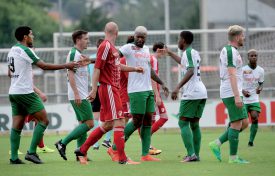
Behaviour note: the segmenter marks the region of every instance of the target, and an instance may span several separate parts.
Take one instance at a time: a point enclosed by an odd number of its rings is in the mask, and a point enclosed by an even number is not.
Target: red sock
[[[153,134],[154,133],[162,127],[168,119],[166,118],[159,118],[159,120],[155,122],[152,126],[152,130],[151,133]]]
[[[125,147],[124,131],[124,127],[122,126],[116,126],[118,127],[114,127],[114,142],[116,146],[119,157],[119,161],[126,161],[127,159],[124,149]]]
[[[98,127],[91,132],[89,136],[86,140],[85,142],[80,148],[81,153],[86,154],[87,154],[88,149],[94,144],[106,133],[102,128],[103,127],[98,126],[100,127]]]
[[[43,148],[45,146],[44,143],[43,137],[42,137],[38,145],[39,148]]]

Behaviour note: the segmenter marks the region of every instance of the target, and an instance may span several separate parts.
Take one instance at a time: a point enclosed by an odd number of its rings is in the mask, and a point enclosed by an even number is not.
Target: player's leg
[[[158,113],[160,117],[158,120],[153,123],[152,124],[152,134],[159,130],[167,121],[168,120],[168,116],[166,112],[166,109],[164,105],[163,101],[162,101],[160,106],[157,106],[156,111],[158,111]]]
[[[94,120],[94,127],[90,130],[92,131],[98,127],[99,125],[100,112],[99,111],[97,112],[93,112]],[[79,140],[78,143],[78,147],[79,147],[86,141],[87,137],[86,137],[85,141],[83,138],[83,140],[81,139],[77,139]],[[93,145],[93,149],[95,150],[99,149],[99,143],[97,142]]]
[[[51,153],[55,151],[44,144],[44,137],[43,135],[38,145],[37,149],[37,153]],[[34,119],[35,126],[36,126],[38,122],[36,122],[38,121]]]
[[[93,130],[99,126],[100,113],[100,109],[101,105],[99,97],[98,90],[97,91],[96,96],[93,102],[91,102],[92,105],[92,109],[94,117],[94,127],[91,129]],[[97,141],[93,146],[94,151],[95,150],[98,150],[100,145],[99,144]],[[79,148],[85,141],[78,146]]]
[[[114,133],[113,130],[108,131],[105,135],[105,137],[102,143],[102,147],[103,146],[107,148],[111,147],[112,146],[111,143],[111,137],[113,134]]]
[[[249,107],[248,111],[249,110],[251,118],[250,135],[249,139],[248,146],[254,146],[254,140],[256,136],[258,129],[258,122],[259,114],[261,111],[260,104],[258,103],[254,103]]]

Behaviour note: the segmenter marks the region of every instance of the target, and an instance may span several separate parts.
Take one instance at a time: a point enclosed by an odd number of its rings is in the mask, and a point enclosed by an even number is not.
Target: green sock
[[[61,143],[65,145],[66,145],[71,142],[71,141],[80,137],[90,129],[87,125],[86,123],[83,123],[79,125],[71,132],[63,139],[62,139]]]
[[[10,136],[10,140],[11,154],[11,158],[13,161],[17,159],[18,159],[18,151],[20,143],[21,135],[22,130],[18,130],[13,128],[11,130]]]
[[[195,153],[193,143],[193,135],[190,128],[190,122],[188,121],[179,120],[179,122],[178,123],[181,130],[181,134],[182,140],[183,141],[185,146],[187,150],[187,154],[188,156],[192,156]]]
[[[142,156],[145,156],[149,154],[149,152],[151,141],[151,126],[142,126],[140,132],[141,130],[140,135],[142,143]]]
[[[255,138],[258,128],[258,123],[252,123],[250,129],[250,135],[249,142],[253,142]]]
[[[197,157],[199,157],[201,142],[201,133],[199,125],[199,122],[194,122],[196,123],[190,123],[193,134],[193,140],[194,150]]]
[[[78,138],[77,139],[77,148],[81,147],[84,142],[86,141],[87,137],[87,132],[85,133]]]
[[[29,153],[36,153],[37,146],[39,143],[44,134],[45,129],[46,131],[47,126],[41,122],[38,122],[34,129],[33,134],[33,135],[31,143],[29,150]]]
[[[239,139],[239,135],[240,131],[235,129],[229,128],[228,131],[228,135],[230,150],[230,155],[237,155],[238,147]]]
[[[124,132],[125,138],[125,142],[129,139],[130,135],[137,129],[134,124],[133,121],[129,122],[125,127]],[[115,144],[113,144],[112,147],[113,150],[116,150],[117,149]]]
[[[225,132],[219,137],[219,140],[221,143],[222,144],[227,141],[228,141],[228,127]]]

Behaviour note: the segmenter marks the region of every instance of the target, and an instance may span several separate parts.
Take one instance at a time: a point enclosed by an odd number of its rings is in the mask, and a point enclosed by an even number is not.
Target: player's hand
[[[259,86],[256,90],[256,94],[260,94],[260,93],[262,90],[261,86],[260,88]]]
[[[160,96],[156,96],[156,105],[159,106],[161,105],[162,101]]]
[[[163,83],[162,88],[164,92],[165,97],[168,97],[169,95],[169,90]]]
[[[246,97],[250,97],[250,95],[249,91],[243,90],[242,91],[243,95]]]
[[[135,67],[135,72],[140,73],[144,73],[144,71],[143,67],[137,66],[139,67]]]
[[[235,104],[238,108],[242,108],[243,104],[242,99],[241,100],[240,96],[236,96],[234,97],[235,103]]]
[[[71,70],[75,71],[79,66],[79,63],[75,62],[70,62],[65,64],[65,68]]]
[[[46,94],[42,93],[40,93],[39,96],[43,102],[46,102],[47,101],[47,97]]]
[[[75,100],[74,101],[77,106],[80,106],[82,102],[81,98],[80,98],[79,94],[75,94]]]
[[[87,98],[87,100],[88,100],[92,102],[93,102],[96,97],[97,88],[96,90],[96,88],[92,88],[92,89]]]
[[[84,55],[82,55],[81,54],[80,59],[78,62],[81,67],[86,66],[91,63],[91,59],[88,57]]]
[[[173,101],[174,100],[177,100],[179,91],[179,89],[175,89],[172,93],[171,97]]]

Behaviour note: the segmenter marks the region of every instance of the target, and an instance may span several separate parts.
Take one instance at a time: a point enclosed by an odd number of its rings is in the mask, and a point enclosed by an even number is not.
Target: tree
[[[0,47],[11,47],[16,41],[14,36],[14,32],[17,27],[21,25],[28,25],[33,29],[35,37],[35,41],[34,45],[39,47],[50,46],[52,45],[52,33],[58,30],[58,26],[56,22],[48,16],[45,9],[50,7],[50,4],[45,2],[42,0],[38,0],[34,1],[30,0],[2,0],[0,6],[0,41],[1,39]]]

